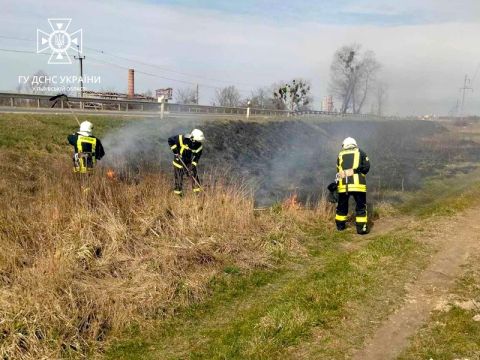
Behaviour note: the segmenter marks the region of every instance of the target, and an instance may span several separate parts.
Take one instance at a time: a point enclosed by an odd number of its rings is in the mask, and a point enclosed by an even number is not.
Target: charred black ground
[[[424,121],[402,120],[379,121],[367,120],[338,120],[330,121],[308,120],[295,120],[259,122],[231,121],[205,121],[177,119],[167,121],[149,120],[132,122],[120,130],[107,135],[104,142],[110,153],[105,162],[107,166],[116,165],[118,161],[126,163],[129,170],[134,172],[139,168],[171,171],[171,156],[166,139],[172,134],[187,133],[195,126],[202,128],[207,138],[201,163],[202,172],[210,173],[215,172],[228,176],[232,181],[241,180],[253,187],[258,204],[270,204],[295,191],[301,200],[315,200],[325,189],[326,185],[334,179],[336,155],[343,139],[348,136],[355,137],[360,147],[367,152],[372,164],[372,170],[368,177],[369,191],[378,198],[386,190],[413,190],[421,185],[424,178],[437,174],[453,161],[459,163],[480,160],[479,145],[475,142],[449,136],[447,129],[438,123]]]

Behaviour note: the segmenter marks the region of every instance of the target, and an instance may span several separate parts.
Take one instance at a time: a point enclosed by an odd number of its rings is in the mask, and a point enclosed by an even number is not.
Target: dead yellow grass
[[[301,247],[298,241],[300,223],[327,217],[326,205],[322,204],[316,211],[303,212],[293,210],[267,211],[259,214],[253,212],[253,199],[245,189],[225,185],[218,181],[201,196],[190,195],[180,199],[172,195],[170,181],[160,174],[142,174],[141,178],[122,174],[115,182],[100,172],[81,181],[66,168],[64,158],[23,156],[5,151],[0,154],[0,169],[4,174],[0,187],[0,351],[2,357],[31,359],[60,357],[66,353],[82,356],[105,340],[106,336],[117,333],[130,324],[170,315],[177,309],[202,299],[208,292],[208,283],[227,266],[234,265],[242,270],[273,266],[272,255],[279,251],[299,251]]]

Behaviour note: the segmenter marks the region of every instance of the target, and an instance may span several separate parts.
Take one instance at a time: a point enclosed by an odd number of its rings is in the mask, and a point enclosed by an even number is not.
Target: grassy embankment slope
[[[200,301],[209,293],[216,282],[236,275],[278,268],[285,253],[301,253],[299,223],[283,212],[254,214],[252,196],[240,186],[226,188],[220,180],[206,190],[205,196],[177,199],[171,194],[170,179],[159,173],[145,173],[118,181],[106,180],[103,170],[83,181],[72,176],[68,149],[64,137],[77,127],[70,117],[19,115],[2,115],[0,119],[0,170],[2,174],[0,186],[0,239],[1,323],[0,354],[9,358],[27,358],[81,356],[98,349],[107,338],[136,323],[144,325],[150,319],[169,318],[181,308]],[[121,123],[115,119],[93,117],[99,136]],[[326,214],[323,208],[301,219],[307,222]]]
[[[404,302],[406,294],[405,284],[412,282],[421,271],[426,268],[432,255],[437,249],[435,245],[423,243],[422,239],[435,233],[436,224],[441,224],[454,214],[476,204],[480,198],[477,180],[472,181],[473,176],[458,176],[454,181],[471,185],[475,190],[467,191],[469,200],[465,202],[464,187],[445,186],[443,182],[430,182],[428,189],[415,194],[393,215],[400,220],[386,227],[380,219],[374,233],[366,238],[360,238],[351,232],[340,234],[328,227],[313,223],[302,228],[306,236],[303,243],[308,252],[302,256],[291,258],[280,273],[263,277],[259,275],[246,280],[242,278],[240,287],[220,286],[214,293],[213,297],[201,305],[187,309],[175,318],[159,324],[150,333],[131,331],[124,336],[131,339],[118,342],[107,354],[107,358],[141,359],[180,359],[184,358],[207,359],[238,358],[291,359],[345,358],[361,347],[383,320]],[[435,351],[435,341],[429,341],[428,332],[418,340],[414,337],[415,351],[421,354],[463,354],[455,350],[467,345],[465,354],[471,354],[472,349],[480,350],[477,332],[471,332],[478,327],[472,320],[471,311],[459,319],[452,319],[453,324],[437,337],[441,341],[449,338],[450,345]],[[478,279],[469,274],[469,292],[478,290]],[[420,351],[427,343],[430,351]],[[444,202],[431,201],[441,196]],[[424,358],[408,355],[404,358]]]
[[[428,254],[435,250],[416,239],[416,227],[383,228],[380,222],[373,235],[361,239],[350,231],[338,235],[333,229],[331,209],[323,205],[312,211],[278,207],[258,214],[253,212],[253,198],[241,188],[218,185],[208,190],[204,198],[187,197],[181,201],[171,196],[169,181],[161,174],[143,173],[140,181],[107,181],[101,172],[82,184],[72,177],[65,136],[76,127],[69,118],[26,115],[2,115],[0,119],[1,195],[0,239],[1,323],[0,353],[13,358],[78,357],[100,351],[113,338],[119,339],[106,353],[112,358],[295,358],[342,357],[361,345],[377,324],[400,304],[405,293],[404,284],[428,264]],[[430,218],[436,214],[459,210],[469,202],[453,202],[464,189],[448,187],[448,194],[441,190],[446,201],[440,212],[434,207],[420,215]],[[118,125],[117,120],[94,117],[99,135]],[[435,202],[426,199],[410,208],[417,209]]]
[[[133,331],[126,336],[132,339],[118,343],[108,353],[108,358],[173,358],[343,358],[362,346],[363,342],[373,333],[378,324],[403,303],[406,292],[405,284],[410,282],[428,265],[429,255],[437,250],[435,246],[424,244],[422,237],[431,235],[425,229],[425,221],[434,229],[436,223],[448,221],[449,216],[476,204],[480,197],[478,171],[461,176],[466,167],[476,168],[478,164],[454,162],[426,183],[421,191],[405,196],[404,203],[392,216],[399,219],[397,225],[390,226],[380,221],[375,229],[380,235],[373,234],[366,240],[360,240],[353,233],[337,234],[328,225],[310,224],[302,229],[306,236],[303,243],[308,252],[302,256],[291,258],[280,273],[264,277],[260,275],[241,280],[238,287],[220,285],[207,303],[187,309],[175,318],[157,325],[149,335]],[[478,350],[479,346],[471,346],[476,338],[475,332],[466,337],[459,336],[458,329],[452,325],[449,335],[457,341],[457,348],[466,344]],[[432,140],[446,143],[452,137],[457,137],[458,129],[454,128],[445,137]],[[472,331],[472,319],[468,320],[461,331]],[[451,349],[443,348],[438,353],[452,354]]]

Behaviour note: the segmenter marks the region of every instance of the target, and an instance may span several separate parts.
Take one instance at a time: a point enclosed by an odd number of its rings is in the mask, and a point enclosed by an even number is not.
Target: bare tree
[[[386,83],[382,82],[378,82],[376,83],[375,94],[375,102],[376,114],[379,116],[383,116],[384,114],[385,105],[388,98],[388,87]]]
[[[154,94],[152,90],[150,89],[146,90],[145,93],[144,91],[142,95],[146,97],[151,97],[149,98],[153,97]]]
[[[330,70],[330,82],[329,86],[330,90],[340,101],[341,105],[340,112],[345,113],[350,109],[355,113],[360,113],[371,90],[376,74],[380,68],[380,65],[376,59],[374,53],[370,51],[361,52],[361,46],[357,44],[344,46],[336,51]]]
[[[42,70],[38,70],[38,71],[33,74],[34,75],[29,76],[27,81],[23,84],[19,83],[16,87],[17,92],[21,93],[23,92],[25,93],[36,94],[42,91],[41,90],[40,87],[45,86],[49,86],[49,84],[47,83],[36,84],[35,81],[39,81],[38,80],[43,78],[44,79],[49,77],[47,73],[46,72]]]
[[[239,92],[236,87],[232,85],[221,89],[217,89],[215,93],[215,98],[213,104],[213,106],[236,107],[240,105],[241,100],[241,96]]]
[[[197,104],[196,91],[194,88],[184,88],[182,89],[178,89],[175,96],[176,98],[176,103],[181,104],[189,105],[192,104]]]
[[[311,102],[312,98],[310,92],[311,87],[308,81],[301,79],[295,79],[288,83],[274,89],[273,95],[278,107],[292,111],[306,109]]]
[[[265,87],[261,88],[259,88],[254,91],[252,91],[250,99],[250,106],[254,108],[263,109],[276,109],[275,105],[273,97],[272,98],[273,91]]]

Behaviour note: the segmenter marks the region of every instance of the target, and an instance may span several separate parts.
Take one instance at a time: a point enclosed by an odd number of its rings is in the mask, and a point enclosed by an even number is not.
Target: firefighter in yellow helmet
[[[79,131],[67,137],[69,144],[74,147],[74,153],[73,160],[75,173],[87,173],[93,170],[96,164],[96,161],[101,159],[105,154],[101,141],[94,136],[93,135],[93,125],[90,121],[85,121],[80,124]]]
[[[337,172],[339,180],[338,185],[338,201],[336,213],[336,226],[339,231],[346,229],[346,222],[348,218],[348,206],[350,195],[353,196],[356,203],[356,229],[358,234],[368,234],[367,222],[366,193],[367,189],[366,182],[366,175],[369,171],[370,167],[370,163],[368,157],[365,152],[358,148],[356,140],[348,136],[343,142],[342,147],[337,159]]]
[[[183,178],[185,174],[191,177],[193,192],[197,193],[201,191],[200,182],[197,171],[197,166],[203,150],[203,143],[205,139],[203,132],[198,129],[194,129],[190,134],[184,135],[174,135],[168,139],[168,143],[174,155],[174,160],[173,160],[175,184],[174,193],[179,196],[183,195]]]

